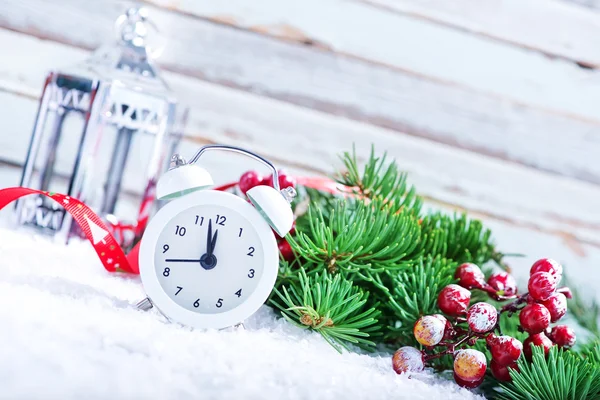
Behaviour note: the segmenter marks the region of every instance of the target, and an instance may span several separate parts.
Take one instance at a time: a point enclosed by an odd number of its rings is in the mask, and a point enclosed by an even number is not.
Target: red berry
[[[531,362],[532,358],[532,351],[531,346],[542,346],[546,355],[547,355],[550,349],[553,345],[553,342],[543,333],[537,333],[539,334],[534,334],[528,337],[523,343],[523,352],[527,360]]]
[[[281,171],[278,171],[278,182],[281,190],[288,187],[292,187],[295,188],[296,186],[296,179],[292,176],[288,175],[283,171],[279,170]]]
[[[549,273],[559,280],[562,276],[563,270],[562,265],[556,261],[548,258],[544,258],[535,262],[532,266],[530,270],[530,275],[539,272],[545,272]]]
[[[240,191],[244,194],[249,190],[254,187],[259,185],[262,179],[261,175],[254,171],[247,171],[240,177],[239,184]]]
[[[545,272],[537,272],[530,276],[528,284],[529,294],[533,298],[538,301],[544,301],[548,299],[556,290],[558,283],[554,276],[549,273]]]
[[[278,248],[284,260],[291,262],[294,258],[295,256],[293,251],[289,243],[284,239],[282,239],[278,244]]]
[[[496,290],[496,296],[492,296],[498,299],[498,296],[504,296],[508,297],[513,296],[517,294],[517,286],[516,281],[513,276],[503,271],[501,272],[495,272],[489,277],[487,282],[489,286]]]
[[[487,364],[485,355],[480,351],[473,349],[462,349],[454,352],[454,362],[453,366],[455,379],[462,387],[461,383],[471,383],[480,382],[486,374]]]
[[[519,372],[519,369],[516,362],[506,366],[498,364],[495,360],[492,360],[490,364],[490,368],[493,375],[498,381],[505,382],[509,382],[513,380],[510,376],[509,369],[513,369]]]
[[[549,311],[551,316],[551,321],[552,323],[556,322],[562,318],[566,314],[567,310],[567,300],[564,294],[560,293],[554,293],[550,298],[545,301],[541,302]]]
[[[549,326],[551,317],[550,313],[546,307],[537,303],[533,303],[525,306],[521,311],[519,317],[521,327],[530,334],[534,334],[542,332]]]
[[[263,177],[260,183],[258,184],[262,185],[269,186],[273,187],[273,177],[271,173],[270,175]]]
[[[477,288],[483,288],[485,285],[485,277],[483,273],[480,268],[476,265],[471,263],[464,263],[458,267],[455,273],[455,278],[459,279],[458,284],[468,289]]]
[[[498,318],[497,310],[490,304],[483,302],[479,302],[470,307],[467,313],[467,322],[471,331],[478,333],[485,333],[491,331],[496,325]]]
[[[424,368],[424,360],[423,353],[417,349],[410,346],[406,346],[402,347],[395,352],[392,358],[392,364],[394,371],[398,374],[409,372],[421,372]]]
[[[443,313],[452,316],[459,316],[465,314],[469,305],[471,294],[469,290],[455,284],[450,284],[443,288],[438,297],[438,306]]]
[[[507,366],[517,361],[522,353],[523,347],[522,343],[518,340],[509,336],[497,336],[490,347],[492,358],[498,365]]]
[[[455,373],[454,372],[454,377],[455,381],[458,385],[467,389],[473,389],[479,386],[483,383],[484,377],[476,381],[467,381],[462,379]]]
[[[449,321],[443,315],[439,314],[433,314],[432,316],[438,319],[443,322],[445,326],[446,326]]]
[[[446,324],[443,320],[438,317],[431,315],[427,315],[418,319],[415,324],[413,330],[413,334],[418,342],[425,346],[435,346],[442,340],[445,332]]]
[[[551,340],[556,344],[561,347],[571,347],[575,344],[576,340],[576,336],[574,330],[566,325],[558,325],[553,327],[549,335],[548,335]]]
[[[433,316],[437,318],[445,324],[443,339],[442,340],[448,339],[452,339],[456,335],[456,331],[455,331],[451,322],[446,319],[447,318],[440,314],[433,314]]]
[[[497,337],[493,332],[490,332],[485,338],[487,346],[490,348],[496,344],[498,339],[498,335]]]

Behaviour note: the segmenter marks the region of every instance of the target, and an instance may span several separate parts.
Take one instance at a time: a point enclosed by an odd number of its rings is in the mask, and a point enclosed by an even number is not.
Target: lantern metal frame
[[[152,49],[147,40],[151,31],[158,31],[143,8],[131,8],[117,19],[115,25],[116,43],[100,47],[83,63],[65,72],[51,71],[46,78],[21,178],[20,185],[48,191],[52,191],[51,180],[56,176],[55,167],[59,142],[63,133],[63,123],[67,114],[75,113],[83,115],[83,123],[68,184],[67,194],[86,202],[90,192],[89,184],[94,167],[96,148],[103,135],[103,127],[114,126],[117,132],[103,190],[102,202],[97,212],[102,216],[114,214],[134,133],[144,132],[155,136],[149,161],[144,201],[154,198],[154,188],[159,175],[168,168],[168,155],[174,153],[181,136],[187,113],[186,108],[179,107],[168,85],[161,78],[152,57],[161,51],[161,46]],[[16,206],[18,223],[36,226],[49,233],[63,232],[68,239],[71,231],[72,219],[63,209],[36,199],[28,202],[19,201]],[[55,113],[54,124],[46,135],[50,113]],[[41,157],[40,173],[34,178]],[[148,213],[143,203],[139,211]],[[46,143],[45,150],[41,151],[42,142]]]

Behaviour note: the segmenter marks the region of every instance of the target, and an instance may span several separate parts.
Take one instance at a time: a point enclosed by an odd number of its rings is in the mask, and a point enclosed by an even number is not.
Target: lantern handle
[[[190,160],[187,164],[195,164],[198,160],[205,152],[213,150],[229,151],[232,152],[245,155],[253,159],[262,163],[271,169],[272,173],[273,181],[273,187],[278,191],[280,191],[279,179],[279,175],[276,169],[272,163],[268,160],[259,155],[247,150],[238,147],[225,145],[205,145],[199,149],[196,153]]]
[[[148,31],[145,26],[149,26],[159,35],[160,31],[157,26],[152,20],[148,18],[148,12],[146,8],[131,7],[123,14],[116,19],[114,26],[114,30],[117,40],[124,45],[139,48],[146,48],[151,57],[158,58],[164,49],[164,43],[160,44],[154,48],[150,47],[147,40]]]

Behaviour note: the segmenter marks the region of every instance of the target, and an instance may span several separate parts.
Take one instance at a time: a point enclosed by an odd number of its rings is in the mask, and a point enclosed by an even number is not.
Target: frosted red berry
[[[443,288],[438,297],[438,306],[443,313],[452,316],[459,316],[465,314],[470,303],[471,293],[468,289],[455,284],[450,284]]]
[[[497,336],[492,332],[490,332],[485,338],[488,348],[490,348],[497,342],[498,336]]]
[[[425,346],[436,346],[443,338],[446,326],[446,323],[438,317],[431,315],[427,315],[418,319],[413,328],[413,334],[418,342]]]
[[[490,369],[493,375],[498,381],[505,382],[509,382],[513,379],[510,376],[509,369],[513,369],[519,372],[519,369],[516,362],[511,364],[507,366],[501,365],[494,360],[492,360],[490,364]]]
[[[448,322],[447,318],[440,314],[433,314],[432,316],[438,319],[443,322],[445,326],[447,325],[449,321]]]
[[[530,275],[539,272],[545,272],[549,273],[554,276],[558,281],[562,277],[563,269],[561,264],[554,260],[548,258],[544,258],[535,262],[532,266],[530,270]]]
[[[468,381],[464,380],[461,378],[455,373],[454,374],[454,379],[457,384],[462,387],[468,389],[473,389],[479,386],[483,383],[484,377],[478,380],[474,381]]]
[[[487,284],[496,291],[496,296],[491,296],[497,298],[498,300],[498,296],[502,296],[509,297],[513,296],[517,294],[517,285],[516,281],[513,276],[506,272],[502,271],[493,273],[488,279]]]
[[[480,382],[486,374],[487,364],[485,355],[480,351],[473,349],[462,349],[454,352],[454,362],[453,367],[455,378],[458,384],[465,383],[473,383]]]
[[[538,301],[544,301],[548,299],[556,290],[558,283],[554,276],[547,272],[537,272],[530,276],[528,284],[529,295],[533,298]]]
[[[456,335],[456,331],[454,330],[453,325],[446,317],[440,314],[433,314],[433,316],[437,318],[445,324],[444,334],[442,340],[446,340],[451,339]]]
[[[505,366],[509,365],[517,361],[521,355],[523,348],[522,342],[510,336],[497,336],[490,347],[490,350],[493,360],[500,365]]]
[[[537,333],[539,334],[534,334],[528,337],[523,343],[523,352],[527,360],[531,362],[532,356],[532,351],[531,346],[542,346],[545,354],[547,355],[550,349],[553,345],[553,342],[543,333]]]
[[[392,358],[392,364],[394,371],[398,374],[409,372],[421,372],[424,368],[424,360],[423,353],[417,349],[410,346],[406,346],[402,347],[395,352]]]
[[[238,184],[241,192],[245,195],[247,191],[260,184],[262,180],[262,176],[257,173],[258,172],[252,171],[247,171],[241,176]]]
[[[467,314],[467,322],[471,331],[478,333],[485,333],[491,331],[496,325],[498,318],[498,313],[494,306],[484,302],[479,302],[469,308]]]
[[[455,278],[459,279],[459,285],[468,289],[477,288],[483,288],[485,285],[485,277],[483,273],[480,268],[476,265],[471,263],[464,263],[458,267],[455,273]]]
[[[293,251],[288,241],[284,239],[281,239],[278,244],[278,248],[284,260],[285,260],[289,262],[293,260],[295,256]]]
[[[521,327],[527,332],[531,334],[539,333],[545,330],[549,325],[551,316],[549,310],[541,304],[533,303],[525,306],[521,311],[519,317]]]
[[[550,322],[554,323],[561,319],[565,315],[567,311],[567,300],[564,294],[560,293],[554,293],[550,298],[542,302],[541,303],[549,310],[551,318]]]
[[[576,337],[575,333],[573,329],[566,325],[558,325],[553,327],[549,335],[548,335],[551,340],[556,344],[561,347],[572,347],[576,341]]]
[[[278,182],[281,190],[288,187],[292,187],[295,188],[296,186],[296,180],[293,176],[289,175],[285,172],[280,170],[279,172],[278,170]]]

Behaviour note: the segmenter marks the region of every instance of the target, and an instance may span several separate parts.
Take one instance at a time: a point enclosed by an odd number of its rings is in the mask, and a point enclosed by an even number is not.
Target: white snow
[[[392,369],[390,356],[374,356],[337,353],[317,335],[298,329],[275,317],[268,307],[264,307],[246,323],[246,329],[231,329],[223,331],[199,331],[169,323],[159,313],[138,311],[132,305],[144,296],[139,278],[105,272],[88,242],[75,243],[68,246],[54,244],[46,238],[0,228],[0,399],[112,399],[345,399],[474,399],[476,395],[428,372],[410,377],[396,375]]]

